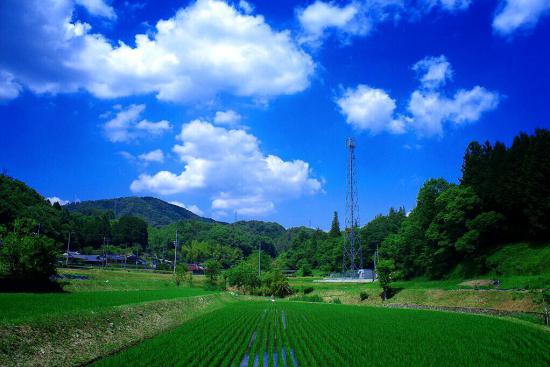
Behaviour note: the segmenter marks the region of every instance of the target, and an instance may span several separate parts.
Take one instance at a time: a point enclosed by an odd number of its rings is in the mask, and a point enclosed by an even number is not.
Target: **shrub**
[[[24,280],[41,281],[48,281],[51,276],[56,274],[55,262],[56,260],[56,251],[53,239],[44,236],[30,235],[23,235],[11,232],[0,240],[2,244],[0,248],[0,268],[8,278]]]
[[[264,295],[273,295],[278,297],[283,298],[294,293],[288,282],[288,279],[283,275],[281,271],[277,269],[273,269],[273,270],[264,274],[261,279],[262,287],[267,289],[265,293],[264,291]]]
[[[367,292],[365,291],[361,291],[360,294],[360,301],[364,301],[368,299],[369,296]]]
[[[250,264],[246,262],[241,262],[235,266],[225,272],[225,275],[224,275],[229,286],[235,287],[244,292],[251,292],[260,286],[261,282],[256,268],[255,268]]]
[[[211,284],[215,284],[219,275],[221,274],[221,265],[219,261],[214,259],[209,259],[211,260],[207,260],[204,264],[206,268],[205,272],[208,277],[209,281]]]
[[[310,296],[300,296],[292,298],[290,299],[294,301],[313,302],[324,302],[322,297],[321,297],[318,295],[312,295]]]
[[[176,266],[176,271],[174,275],[174,280],[176,284],[177,287],[179,287],[181,283],[185,280],[187,271],[187,266],[182,264],[180,264]]]
[[[305,277],[308,276],[312,276],[312,269],[310,264],[308,263],[303,263],[299,270],[301,276]]]
[[[378,278],[382,289],[383,290],[382,295],[383,300],[386,300],[391,297],[392,292],[391,285],[392,278],[395,267],[393,260],[380,260],[377,267]]]
[[[334,298],[332,301],[332,303],[336,304],[340,304],[342,303],[340,299],[338,298]]]
[[[314,290],[314,288],[312,287],[304,287],[302,290],[303,294],[305,295],[313,292]]]

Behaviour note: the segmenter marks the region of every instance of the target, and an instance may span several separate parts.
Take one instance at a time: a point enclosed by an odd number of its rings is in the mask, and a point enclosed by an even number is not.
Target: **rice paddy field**
[[[164,274],[145,272],[92,269],[86,270],[60,269],[60,275],[69,277],[61,280],[65,292],[47,293],[0,293],[0,325],[18,325],[33,322],[46,322],[61,317],[76,315],[86,315],[106,311],[118,306],[129,305],[162,300],[167,300],[219,293],[198,288],[204,283],[204,277],[195,277],[194,282],[195,287],[191,288],[186,284],[176,287],[172,274]]]
[[[83,315],[89,313],[100,312],[117,306],[142,303],[153,301],[197,296],[216,293],[197,288],[185,288],[175,289],[134,291],[108,291],[40,294],[34,293],[14,293],[0,294],[0,324],[6,324],[15,325],[29,322],[44,321],[53,318],[78,314]]]
[[[251,366],[489,366],[550,366],[550,333],[546,330],[525,323],[475,315],[439,312],[280,301],[248,301],[228,304],[223,308],[193,320],[173,330],[141,343],[122,352],[96,362],[93,366]]]

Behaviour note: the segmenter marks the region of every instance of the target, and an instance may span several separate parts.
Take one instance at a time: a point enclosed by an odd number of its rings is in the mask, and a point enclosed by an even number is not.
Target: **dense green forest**
[[[177,221],[186,221],[184,220],[213,222],[212,219],[201,217],[184,208],[171,204],[159,199],[151,197],[120,197],[122,198],[86,201],[74,203],[70,203],[64,206],[68,211],[87,215],[91,215],[103,212],[112,212],[116,219],[125,216],[139,217],[152,226],[161,226],[170,224]]]
[[[359,229],[363,248],[362,256],[365,267],[371,267],[377,249],[381,260],[391,260],[396,275],[406,278],[421,276],[440,278],[452,273],[457,276],[480,274],[497,267],[490,255],[503,244],[521,241],[544,244],[550,241],[550,131],[538,129],[533,135],[519,134],[509,148],[498,142],[494,144],[472,142],[467,148],[464,158],[460,183],[450,183],[441,178],[427,180],[419,191],[415,208],[407,215],[405,208],[391,209],[385,214],[379,215]],[[210,259],[217,259],[225,269],[231,267],[260,248],[265,256],[271,256],[279,269],[298,269],[303,274],[309,274],[315,268],[327,273],[341,268],[343,236],[336,211],[329,232],[303,227],[286,229],[277,223],[254,221],[241,221],[231,224],[221,223],[194,216],[189,217],[186,210],[152,198],[128,198],[92,202],[88,205],[68,206],[52,205],[34,190],[18,180],[2,175],[0,179],[0,226],[2,271],[6,272],[6,262],[15,257],[14,252],[16,239],[40,238],[42,248],[53,248],[60,254],[66,247],[70,232],[71,249],[89,253],[105,251],[144,254],[152,258],[172,258],[177,231],[179,247],[178,258],[190,262],[204,262]],[[172,222],[163,226],[154,226],[165,222]],[[115,201],[118,213],[115,217]]]

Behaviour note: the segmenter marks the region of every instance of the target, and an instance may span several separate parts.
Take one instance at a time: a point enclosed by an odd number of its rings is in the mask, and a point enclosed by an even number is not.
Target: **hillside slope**
[[[161,226],[180,221],[193,221],[215,222],[211,219],[201,217],[184,208],[171,204],[159,199],[151,197],[122,197],[122,198],[85,201],[78,203],[72,203],[65,206],[66,209],[72,212],[78,212],[84,214],[90,214],[100,211],[112,211],[116,218],[127,215],[139,217],[143,219],[152,226]]]

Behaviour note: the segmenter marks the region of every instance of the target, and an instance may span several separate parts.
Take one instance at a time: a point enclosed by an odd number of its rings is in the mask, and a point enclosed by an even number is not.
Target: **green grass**
[[[214,293],[197,288],[183,288],[177,289],[134,291],[107,291],[64,293],[0,293],[0,324],[20,324],[32,321],[45,321],[52,318],[70,314],[81,314],[102,311],[116,306],[168,299],[197,296]]]
[[[496,275],[537,275],[550,273],[550,244],[539,245],[523,243],[505,245],[487,258],[487,264]]]
[[[97,291],[144,290],[173,289],[177,288],[172,274],[128,270],[78,269],[59,269],[59,274],[83,275],[89,278],[84,280],[77,279],[61,280],[64,291],[75,292]],[[202,286],[205,282],[205,276],[193,276],[193,286]]]
[[[247,365],[252,366],[257,355],[259,366],[273,366],[276,358],[279,366],[283,366],[283,348],[288,366],[293,366],[292,352],[300,366],[439,366],[549,366],[550,356],[547,348],[550,343],[550,334],[542,329],[526,325],[519,321],[515,322],[489,317],[439,312],[359,307],[354,306],[276,301],[278,302],[241,302],[229,305],[204,317],[200,317],[174,330],[130,348],[120,353],[97,362],[94,366],[160,366],[171,365],[194,366],[232,366],[241,364],[246,354],[250,354]],[[269,363],[264,364],[264,357]]]

